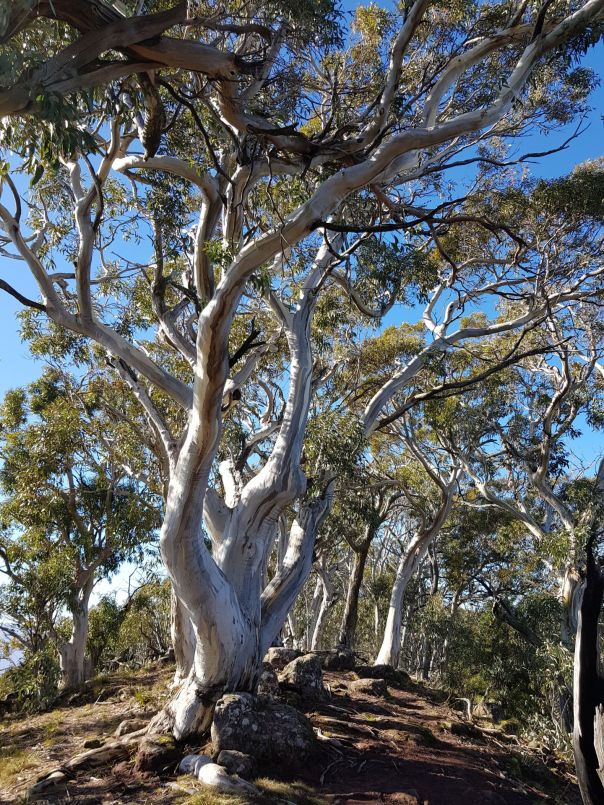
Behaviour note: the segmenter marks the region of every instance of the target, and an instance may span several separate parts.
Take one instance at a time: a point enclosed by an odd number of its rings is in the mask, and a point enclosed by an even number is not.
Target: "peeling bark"
[[[174,649],[176,666],[174,680],[175,685],[183,682],[188,676],[192,668],[195,651],[196,640],[191,620],[186,611],[172,589],[171,598],[171,638]]]

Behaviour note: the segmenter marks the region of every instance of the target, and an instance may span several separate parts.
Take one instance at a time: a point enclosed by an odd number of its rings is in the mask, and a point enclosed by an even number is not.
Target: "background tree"
[[[408,521],[415,522],[414,533],[402,550],[396,570],[390,598],[390,602],[381,645],[375,661],[375,665],[389,665],[395,668],[399,665],[403,600],[408,583],[421,564],[446,521],[450,513],[459,490],[461,471],[458,464],[447,460],[449,456],[439,456],[437,450],[422,443],[422,438],[410,420],[400,423],[399,433],[402,442],[424,477],[424,483],[416,481],[412,487],[407,478],[403,480],[405,497],[409,507]],[[431,491],[430,486],[436,487],[437,493],[436,501]]]
[[[46,633],[54,637],[59,654],[63,686],[71,687],[84,681],[91,669],[86,657],[90,597],[96,583],[102,578],[114,574],[125,560],[140,557],[145,545],[152,541],[160,521],[157,503],[147,490],[127,475],[99,443],[99,436],[104,430],[106,443],[111,442],[111,423],[102,417],[94,387],[49,368],[42,377],[27,388],[8,392],[2,407],[1,433],[2,469],[0,478],[3,500],[0,509],[2,532],[0,552],[12,594],[22,600],[26,620],[36,613],[27,612],[26,600],[39,598],[38,586],[45,585],[48,612]],[[56,614],[62,604],[67,608],[73,624],[69,639],[61,640],[55,630]],[[27,588],[34,575],[43,580],[35,583],[32,591]]]

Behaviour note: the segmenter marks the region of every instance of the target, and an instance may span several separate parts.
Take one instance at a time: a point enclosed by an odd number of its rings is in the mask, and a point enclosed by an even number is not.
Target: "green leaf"
[[[38,163],[33,175],[30,181],[30,187],[34,187],[38,183],[42,177],[44,173],[45,169],[44,164]]]

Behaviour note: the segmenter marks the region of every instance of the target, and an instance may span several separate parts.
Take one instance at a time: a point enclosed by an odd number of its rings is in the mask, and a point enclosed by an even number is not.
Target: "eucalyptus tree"
[[[91,593],[97,581],[116,572],[122,562],[142,555],[143,547],[154,539],[160,520],[159,507],[145,488],[128,477],[99,444],[99,436],[111,437],[111,425],[101,417],[94,388],[49,369],[29,387],[8,392],[2,406],[0,440],[2,502],[0,506],[0,557],[12,596],[21,599],[23,625],[37,616],[26,602],[40,600],[39,587],[47,590],[41,599],[48,610],[46,638],[53,638],[58,650],[63,686],[72,687],[82,683],[91,670],[86,651]],[[57,620],[64,606],[73,620],[69,639],[62,639],[57,628]]]
[[[353,490],[351,494],[339,496],[338,503],[342,508],[346,521],[344,534],[352,554],[352,561],[337,645],[338,649],[344,652],[352,652],[354,648],[358,616],[359,597],[364,578],[369,551],[379,532],[389,518],[393,517],[402,494],[390,481],[372,477],[365,479],[366,488]]]
[[[375,665],[389,665],[396,668],[399,664],[401,644],[401,629],[404,597],[409,582],[421,564],[450,514],[459,488],[461,469],[459,463],[451,460],[447,454],[439,455],[434,445],[426,444],[410,420],[397,423],[401,440],[411,457],[427,477],[428,485],[437,488],[437,497],[435,501],[423,482],[409,483],[410,477],[403,482],[403,491],[409,510],[407,519],[416,524],[413,534],[401,551],[391,592],[389,607],[381,644],[375,661]]]
[[[572,440],[579,435],[579,425],[586,417],[588,426],[600,427],[601,383],[597,376],[602,347],[599,305],[576,311],[572,322],[557,319],[541,332],[533,334],[533,340],[544,344],[541,353],[526,358],[505,373],[496,384],[489,382],[460,402],[457,424],[441,435],[441,441],[461,463],[474,485],[473,505],[492,506],[519,525],[528,544],[525,549],[538,560],[542,587],[560,602],[560,628],[556,642],[567,651],[549,651],[555,659],[552,668],[558,702],[553,712],[561,730],[568,732],[572,727],[570,708],[570,684],[566,677],[567,656],[573,649],[583,591],[581,564],[585,542],[593,513],[590,503],[592,484],[588,470],[572,456]],[[481,583],[494,601],[496,613],[534,645],[539,645],[544,639],[535,631],[528,633],[514,614],[514,608],[497,587],[482,579]],[[472,410],[472,422],[462,412]]]
[[[277,635],[311,568],[313,538],[329,507],[333,486],[332,468],[324,465],[308,485],[302,462],[304,436],[314,379],[311,330],[320,297],[336,284],[365,314],[381,313],[412,286],[435,287],[424,317],[431,343],[375,388],[361,419],[366,435],[377,427],[391,402],[434,356],[481,337],[523,328],[591,292],[598,273],[552,269],[542,283],[518,260],[520,244],[501,222],[473,214],[472,203],[452,197],[436,202],[446,171],[457,164],[502,165],[501,145],[534,125],[569,121],[582,106],[592,77],[574,62],[599,37],[604,1],[596,0],[535,8],[527,3],[433,5],[421,0],[397,10],[359,9],[348,40],[332,3],[202,4],[120,3],[119,11],[98,0],[18,0],[0,16],[3,63],[0,98],[3,155],[2,253],[22,260],[35,280],[39,296],[2,279],[2,288],[64,330],[94,342],[99,360],[109,359],[142,406],[159,440],[169,479],[160,541],[163,560],[193,637],[191,672],[153,728],[170,728],[180,738],[204,729],[223,690],[253,688],[264,652]],[[277,425],[251,418],[245,442],[263,446],[239,485],[227,466],[218,484],[216,467],[225,420],[263,381],[262,359],[280,337],[289,353],[288,391]],[[502,242],[494,259],[478,239],[461,267],[450,262],[442,233],[469,223]],[[455,325],[470,305],[511,287],[518,303],[510,313],[474,326]],[[279,520],[290,513],[287,549],[267,584],[266,572]],[[270,317],[261,338],[236,341],[241,325],[268,308]],[[32,176],[26,206],[21,202],[19,172]],[[122,248],[128,238],[142,244],[133,260]],[[479,197],[486,174],[479,168],[471,197]],[[383,237],[391,229],[406,233],[403,244]],[[363,259],[369,251],[389,259]]]

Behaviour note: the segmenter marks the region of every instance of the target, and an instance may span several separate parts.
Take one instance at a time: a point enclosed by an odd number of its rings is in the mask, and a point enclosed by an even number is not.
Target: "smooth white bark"
[[[447,482],[442,482],[440,505],[428,524],[417,533],[401,556],[398,564],[381,645],[375,661],[375,665],[389,665],[396,668],[399,664],[401,645],[401,626],[404,596],[409,582],[427,555],[430,545],[438,534],[450,512],[453,504],[459,473],[459,469],[455,468]]]
[[[93,587],[93,576],[91,575],[82,588],[77,593],[77,599],[72,608],[72,632],[69,640],[59,645],[58,649],[61,674],[61,686],[67,689],[77,687],[85,682],[92,670],[90,660],[86,655],[89,621],[89,609],[90,597]]]

